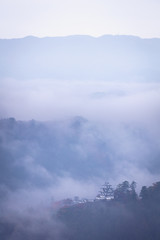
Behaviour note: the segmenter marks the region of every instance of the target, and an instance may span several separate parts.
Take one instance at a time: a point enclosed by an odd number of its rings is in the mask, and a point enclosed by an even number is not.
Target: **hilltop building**
[[[104,185],[103,186],[102,184],[101,191],[100,190],[98,195],[97,195],[95,200],[110,200],[114,199],[114,191],[111,185],[107,182],[106,181]]]

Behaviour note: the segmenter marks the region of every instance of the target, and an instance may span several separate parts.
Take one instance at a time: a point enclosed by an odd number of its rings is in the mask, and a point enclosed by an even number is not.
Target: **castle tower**
[[[102,185],[101,190],[100,192],[99,190],[99,194],[96,196],[96,200],[109,200],[114,199],[114,192],[112,186],[107,182],[106,181],[104,185]]]

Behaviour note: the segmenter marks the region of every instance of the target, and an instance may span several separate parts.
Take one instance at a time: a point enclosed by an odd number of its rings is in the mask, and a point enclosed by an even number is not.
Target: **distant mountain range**
[[[19,39],[0,39],[0,78],[18,78],[22,79],[43,78],[89,80],[136,80],[140,81],[147,80],[156,81],[160,79],[160,70],[159,66],[160,60],[160,39],[142,39],[138,37],[130,36],[116,36],[106,35],[97,38],[89,36],[74,35],[76,36],[60,37],[51,37],[39,38],[31,36]]]

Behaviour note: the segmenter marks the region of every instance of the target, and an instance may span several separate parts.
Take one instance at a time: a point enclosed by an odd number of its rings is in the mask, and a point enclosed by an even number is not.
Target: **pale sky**
[[[160,37],[160,0],[0,0],[0,38],[17,38],[32,35],[40,37],[49,36],[62,36],[78,34],[83,34],[95,36],[100,36],[106,34],[110,34],[117,35],[115,34],[135,35],[144,38]]]

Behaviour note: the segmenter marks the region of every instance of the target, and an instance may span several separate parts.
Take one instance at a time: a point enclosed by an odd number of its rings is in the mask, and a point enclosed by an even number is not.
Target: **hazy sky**
[[[160,0],[86,0],[12,0],[0,0],[0,38],[8,38],[23,37],[29,35],[33,35],[41,37],[46,36],[60,36],[76,34],[84,34],[96,36],[107,34],[119,34],[136,35],[142,37],[160,37]]]

